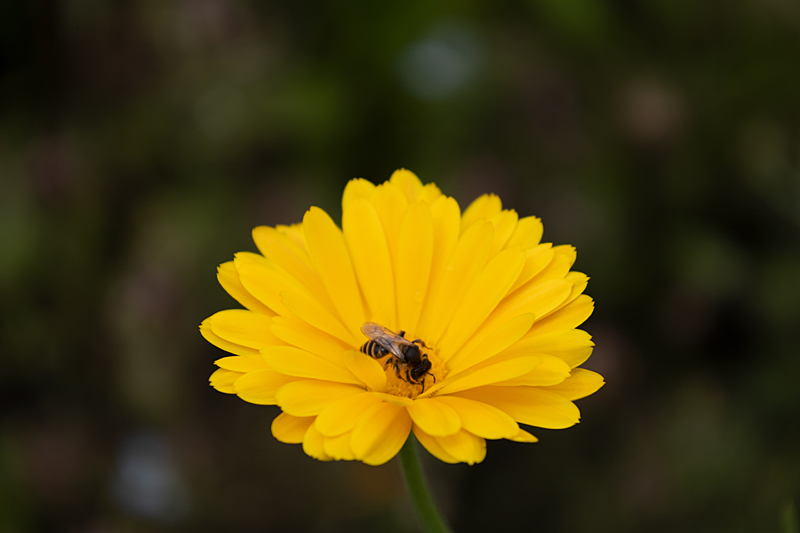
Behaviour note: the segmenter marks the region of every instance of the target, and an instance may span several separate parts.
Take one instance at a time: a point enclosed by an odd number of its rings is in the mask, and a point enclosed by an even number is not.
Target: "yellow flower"
[[[377,186],[363,179],[350,180],[344,192],[342,229],[322,210],[312,206],[299,225],[255,228],[252,235],[261,254],[242,252],[218,268],[219,283],[247,310],[223,310],[204,321],[199,329],[209,342],[234,355],[220,359],[210,381],[213,387],[252,403],[279,406],[283,412],[272,423],[273,436],[284,443],[302,443],[305,453],[320,460],[359,460],[372,465],[384,464],[398,453],[412,431],[431,454],[448,463],[480,463],[486,455],[486,439],[538,440],[518,425],[565,429],[579,421],[579,411],[572,401],[596,392],[603,384],[602,376],[578,367],[592,354],[591,335],[575,328],[591,315],[594,301],[583,293],[589,277],[569,270],[577,257],[574,247],[540,243],[543,227],[538,217],[519,218],[514,210],[503,210],[497,195],[483,195],[462,214],[456,200],[443,195],[434,184],[423,185],[412,172],[398,169],[389,181]],[[368,321],[425,344],[416,360],[390,354],[381,359],[358,351],[369,339],[360,329]],[[430,360],[430,369],[422,368],[422,359]]]

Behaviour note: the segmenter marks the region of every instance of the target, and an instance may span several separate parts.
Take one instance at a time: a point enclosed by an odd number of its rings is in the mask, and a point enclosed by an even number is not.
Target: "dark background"
[[[415,528],[396,461],[378,468],[356,463],[319,463],[270,437],[270,424],[278,408],[255,406],[211,390],[206,381],[222,353],[201,339],[196,327],[205,317],[236,304],[216,283],[214,268],[240,250],[254,250],[249,231],[254,225],[298,222],[311,204],[322,207],[339,221],[342,186],[353,176],[380,182],[404,166],[466,205],[483,192],[498,192],[510,209],[544,218],[545,240],[578,247],[577,270],[589,273],[597,310],[585,325],[598,345],[586,367],[601,372],[609,383],[594,396],[578,402],[584,421],[568,431],[537,431],[538,445],[490,442],[487,460],[477,466],[425,463],[439,500],[456,531],[525,530],[552,532],[797,531],[796,511],[800,476],[800,6],[794,0],[615,0],[337,2],[200,0],[0,2],[0,532],[269,531],[407,531]]]

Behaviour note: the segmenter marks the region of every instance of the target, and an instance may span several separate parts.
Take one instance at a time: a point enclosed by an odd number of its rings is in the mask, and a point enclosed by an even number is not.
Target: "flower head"
[[[344,191],[342,229],[322,210],[313,206],[296,226],[256,227],[252,235],[261,254],[242,252],[218,268],[218,279],[225,290],[247,309],[220,311],[203,322],[200,329],[207,341],[234,355],[215,361],[219,368],[209,379],[214,388],[252,403],[279,406],[282,412],[272,423],[273,436],[285,443],[302,443],[305,453],[320,460],[359,460],[369,464],[383,464],[396,455],[412,431],[431,454],[448,463],[480,463],[486,455],[486,439],[538,440],[518,424],[548,428],[566,428],[578,422],[580,413],[572,401],[596,392],[603,384],[602,376],[578,367],[592,354],[591,335],[577,328],[593,312],[593,300],[583,293],[589,277],[569,270],[577,257],[573,247],[540,243],[543,229],[538,217],[519,218],[514,210],[504,210],[496,195],[482,195],[462,213],[455,199],[443,195],[434,184],[423,185],[411,171],[397,170],[388,181],[377,186],[361,178],[350,181]]]

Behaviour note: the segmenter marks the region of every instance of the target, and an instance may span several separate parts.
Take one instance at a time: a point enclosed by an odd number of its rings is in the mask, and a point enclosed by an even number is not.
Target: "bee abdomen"
[[[381,345],[374,341],[370,340],[365,343],[360,347],[360,351],[375,358],[380,358],[387,354],[387,352]]]

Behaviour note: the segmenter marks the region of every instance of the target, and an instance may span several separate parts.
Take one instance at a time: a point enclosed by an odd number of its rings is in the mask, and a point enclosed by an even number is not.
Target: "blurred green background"
[[[342,187],[353,176],[380,182],[404,166],[465,204],[484,192],[497,192],[509,208],[544,218],[546,241],[574,244],[598,308],[585,326],[598,344],[586,367],[601,372],[609,383],[595,396],[579,402],[584,421],[568,431],[536,431],[540,444],[490,443],[486,461],[475,467],[425,463],[438,499],[456,531],[636,532],[715,531],[797,532],[796,509],[800,482],[800,4],[793,0],[615,0],[336,2],[201,0],[0,2],[0,485],[0,532],[267,531],[415,531],[397,464],[319,463],[270,437],[270,424],[278,408],[255,406],[211,390],[206,381],[222,353],[201,339],[196,327],[207,315],[236,305],[216,283],[215,268],[240,250],[253,250],[251,227],[297,222],[312,204],[339,218]]]

